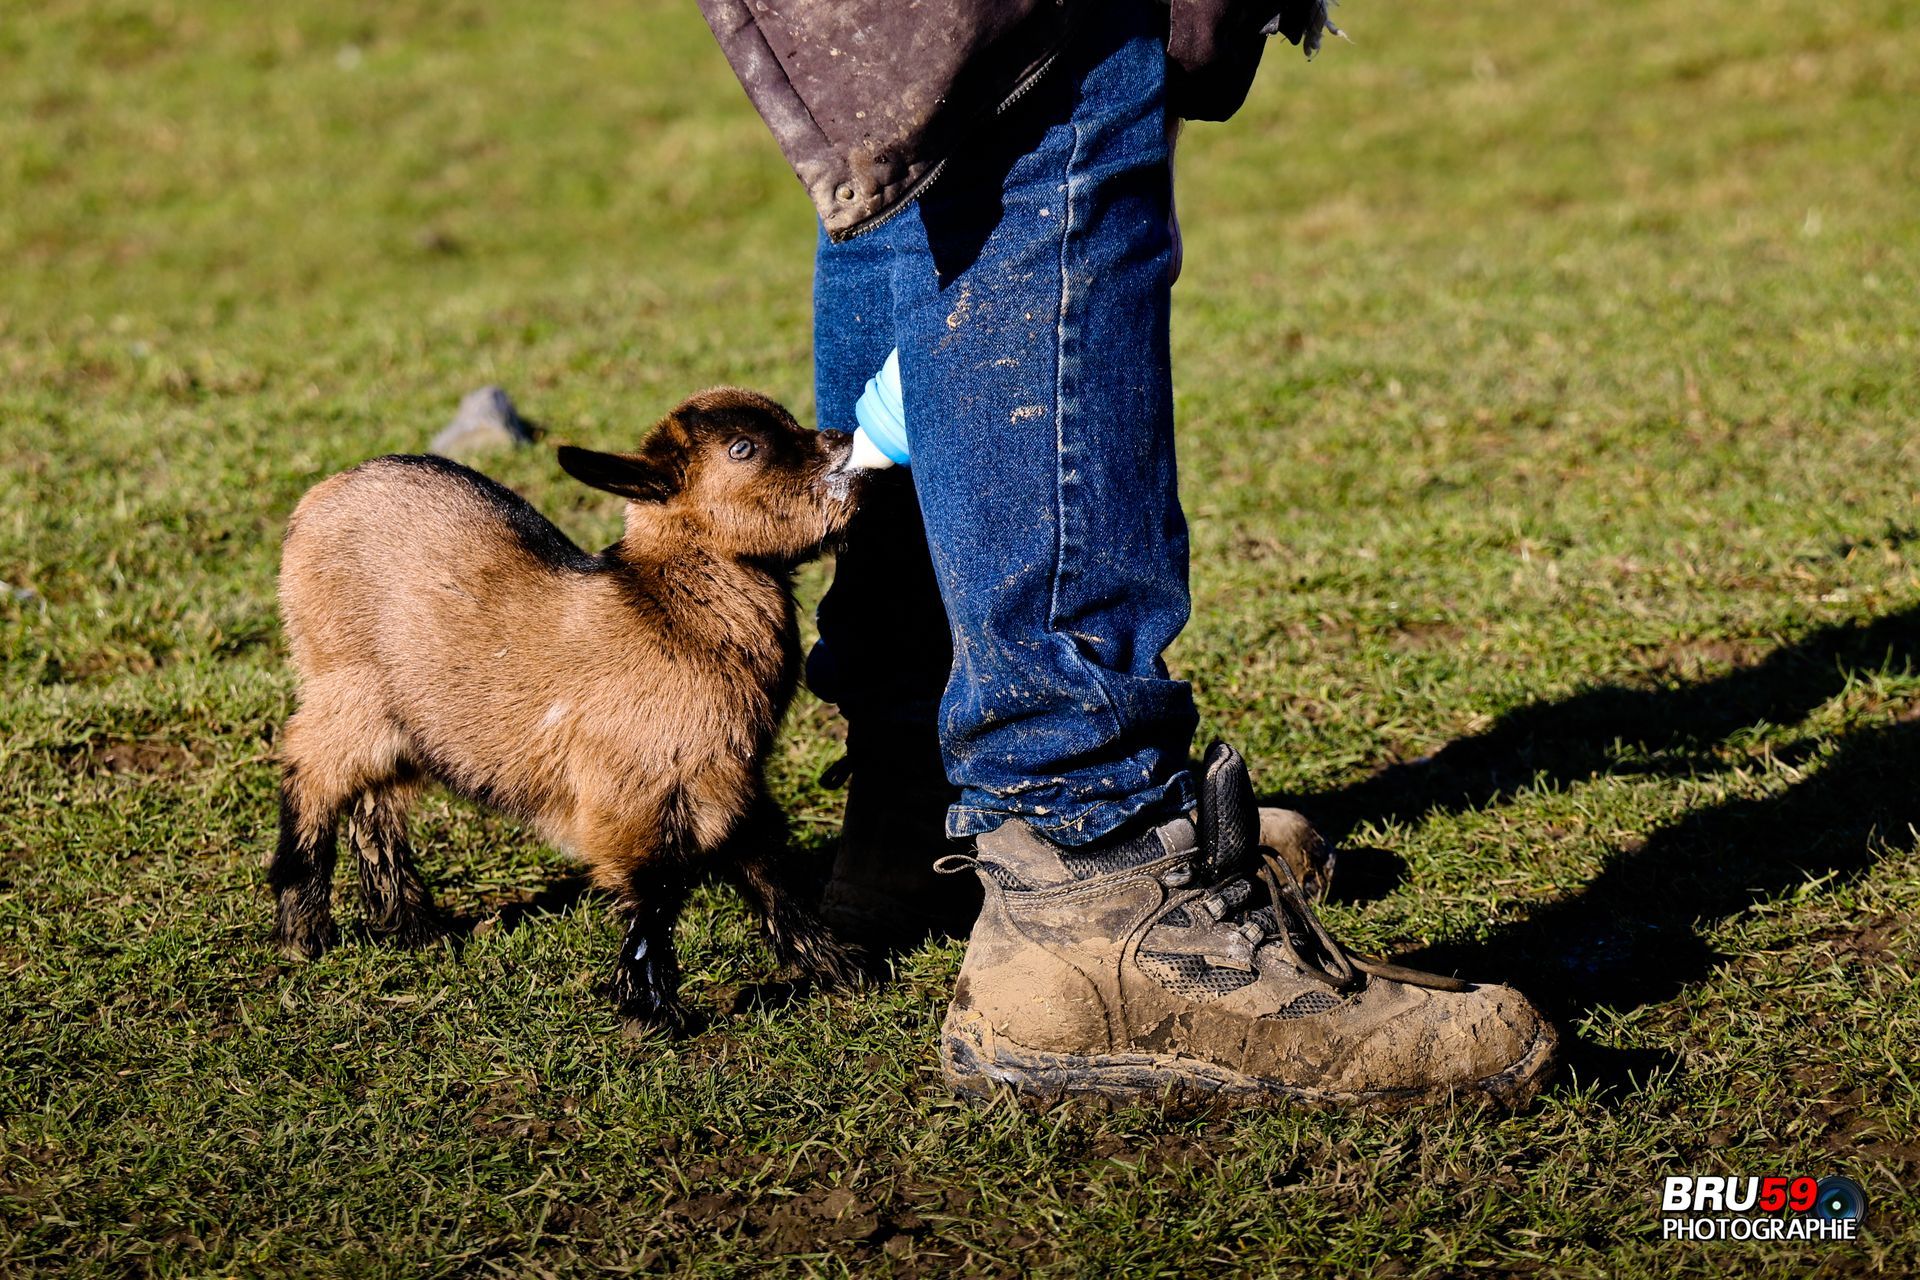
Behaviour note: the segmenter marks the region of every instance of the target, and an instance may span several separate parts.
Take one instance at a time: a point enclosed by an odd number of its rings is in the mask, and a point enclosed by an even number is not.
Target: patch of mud
[[[856,1183],[805,1182],[808,1163],[816,1163],[823,1178],[830,1168],[845,1168],[845,1157],[802,1163],[799,1189],[757,1189],[753,1185],[775,1165],[788,1177],[787,1161],[736,1153],[692,1161],[684,1170],[690,1193],[666,1205],[661,1218],[669,1239],[652,1261],[667,1270],[697,1255],[701,1239],[724,1236],[745,1238],[762,1257],[831,1253],[858,1275],[868,1266],[884,1265],[889,1274],[913,1277],[957,1274],[1015,1276],[1057,1257],[1051,1240],[1009,1221],[974,1221],[978,1211],[973,1191],[965,1186],[904,1177],[895,1166],[854,1161],[870,1172]],[[1013,1261],[1007,1266],[973,1253],[956,1235],[993,1240],[996,1253]]]
[[[468,1119],[476,1133],[490,1137],[519,1140],[539,1144],[572,1142],[581,1136],[584,1129],[576,1117],[581,1101],[572,1094],[556,1099],[542,1095],[538,1077],[530,1073],[521,1073],[474,1086],[458,1085],[450,1092],[474,1105]],[[546,1114],[558,1110],[559,1118]]]
[[[1723,675],[1730,670],[1749,666],[1758,661],[1766,651],[1765,646],[1752,641],[1720,638],[1676,642],[1670,645],[1637,649],[1630,655],[1637,667],[1649,675],[1671,680],[1695,680],[1707,675]]]
[[[99,756],[100,767],[107,772],[162,776],[180,775],[198,767],[203,762],[194,751],[178,743],[133,741],[110,744]]]
[[[1389,644],[1398,651],[1419,651],[1455,648],[1467,637],[1467,630],[1457,623],[1437,620],[1407,620],[1401,622],[1388,633]]]
[[[1830,926],[1811,934],[1810,941],[1829,943],[1835,952],[1876,959],[1893,954],[1909,954],[1911,949],[1901,945],[1901,937],[1915,929],[1915,922],[1909,918],[1894,915],[1879,917],[1853,926]]]
[[[663,1217],[690,1235],[729,1234],[738,1231],[757,1241],[768,1253],[790,1254],[841,1251],[845,1246],[868,1245],[924,1230],[926,1218],[897,1202],[893,1187],[859,1190],[845,1186],[816,1185],[792,1194],[755,1195],[743,1189],[727,1188],[699,1191],[666,1206]]]
[[[750,1240],[759,1256],[831,1253],[859,1275],[864,1264],[881,1266],[894,1275],[1023,1275],[1059,1261],[1057,1243],[1038,1226],[982,1216],[976,1190],[962,1181],[935,1180],[913,1175],[885,1156],[874,1158],[847,1152],[808,1156],[792,1167],[787,1159],[724,1150],[688,1159],[677,1171],[688,1193],[666,1205],[662,1217],[668,1238],[656,1260],[663,1264],[697,1253],[700,1239],[721,1236]],[[1190,1131],[1118,1132],[1078,1124],[1089,1117],[1076,1111],[1068,1163],[1086,1176],[1061,1171],[1060,1183],[1068,1199],[1084,1202],[1107,1169],[1131,1169],[1145,1179],[1165,1179],[1215,1168],[1216,1148]],[[674,1156],[705,1141],[663,1141],[662,1151]],[[851,1166],[863,1172],[859,1178],[829,1181]],[[975,1253],[971,1241],[991,1242],[991,1254]],[[765,1186],[769,1175],[791,1185],[777,1189]],[[1168,1111],[1158,1123],[1168,1123],[1176,1114]]]
[[[70,768],[80,772],[155,777],[178,777],[202,767],[208,758],[206,747],[158,739],[138,739],[111,737],[93,737],[59,749],[57,754]]]
[[[1206,1170],[1217,1162],[1213,1150],[1193,1137],[1180,1133],[1164,1133],[1148,1138],[1103,1132],[1089,1143],[1087,1153],[1090,1157],[1140,1169],[1147,1174],[1158,1175],[1185,1169]]]
[[[879,1204],[844,1187],[815,1187],[787,1200],[767,1214],[763,1236],[771,1248],[784,1253],[801,1252],[840,1242],[871,1240],[881,1232],[882,1210]]]

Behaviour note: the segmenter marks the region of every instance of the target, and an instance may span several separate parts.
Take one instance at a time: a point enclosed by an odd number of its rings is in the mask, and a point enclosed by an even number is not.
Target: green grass
[[[960,949],[928,946],[876,991],[767,999],[771,965],[732,899],[702,895],[684,926],[690,993],[716,1025],[678,1045],[625,1041],[594,990],[615,928],[593,901],[538,910],[566,867],[507,823],[436,800],[417,832],[430,879],[457,910],[504,917],[457,953],[350,946],[304,969],[271,954],[259,867],[273,824],[272,740],[292,695],[272,604],[278,528],[306,485],[372,453],[419,447],[472,385],[499,381],[557,438],[617,447],[690,388],[738,380],[808,408],[810,212],[688,3],[269,5],[49,2],[0,23],[0,1057],[0,1273],[227,1274],[887,1273],[1910,1274],[1919,1264],[1920,667],[1920,15],[1903,0],[1347,7],[1355,38],[1308,67],[1278,47],[1242,118],[1190,131],[1181,155],[1189,272],[1176,293],[1177,386],[1197,610],[1171,661],[1195,682],[1206,728],[1243,745],[1261,782],[1338,831],[1378,891],[1326,913],[1350,941],[1517,983],[1552,1006],[1573,1035],[1572,1071],[1525,1115],[1038,1114],[957,1104],[941,1088],[934,1039]],[[1859,1178],[1873,1203],[1865,1242],[1849,1248],[1659,1242],[1658,1180],[1671,1173],[1837,1172]],[[803,700],[775,768],[804,843],[826,847],[839,800],[812,780],[837,750],[831,712]],[[584,541],[615,528],[614,505],[563,479],[543,448],[492,467]]]

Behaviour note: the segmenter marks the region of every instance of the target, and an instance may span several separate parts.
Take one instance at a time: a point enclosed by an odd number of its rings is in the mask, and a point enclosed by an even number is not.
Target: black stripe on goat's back
[[[512,530],[527,551],[559,567],[581,572],[596,572],[606,567],[603,558],[580,548],[523,497],[488,476],[462,464],[435,454],[388,454],[368,461],[355,470],[395,466],[431,472],[460,484],[487,503]]]

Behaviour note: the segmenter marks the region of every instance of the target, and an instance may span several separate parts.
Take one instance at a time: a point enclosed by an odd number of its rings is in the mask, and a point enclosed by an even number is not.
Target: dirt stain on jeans
[[[972,306],[970,285],[962,283],[960,294],[953,308],[945,318],[945,323],[950,330],[957,330],[969,319]]]

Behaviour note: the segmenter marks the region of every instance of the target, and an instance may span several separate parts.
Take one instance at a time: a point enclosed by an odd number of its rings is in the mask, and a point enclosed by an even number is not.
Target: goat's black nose
[[[846,470],[853,453],[853,437],[850,433],[833,430],[823,430],[820,434],[829,456],[832,460],[832,470],[837,473]]]

